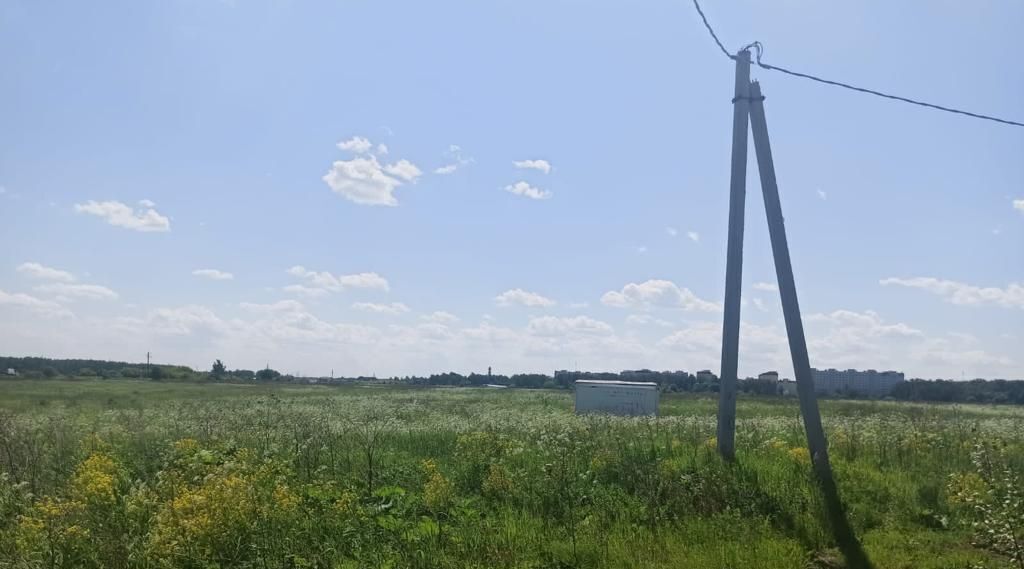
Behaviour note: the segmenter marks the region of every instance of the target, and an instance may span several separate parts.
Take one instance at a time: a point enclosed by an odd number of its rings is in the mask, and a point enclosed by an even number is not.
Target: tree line
[[[663,392],[700,393],[718,393],[718,378],[705,372],[697,375],[682,371],[657,371],[645,369],[616,372],[557,371],[550,375],[533,373],[508,375],[471,373],[467,375],[451,372],[421,376],[408,376],[379,379],[375,377],[299,377],[281,373],[269,367],[260,370],[238,369],[229,370],[221,360],[216,360],[208,371],[197,371],[187,366],[134,363],[87,359],[56,359],[37,357],[0,357],[0,377],[5,377],[8,370],[13,370],[20,378],[53,378],[144,379],[174,381],[262,382],[337,384],[369,382],[424,386],[479,387],[486,386],[537,389],[571,389],[576,380],[619,380],[655,382]],[[890,393],[889,398],[908,401],[1004,404],[1024,404],[1024,380],[980,379],[966,381],[911,379],[900,384]],[[779,395],[778,386],[774,381],[748,378],[739,381],[739,389],[744,393],[768,396]],[[846,393],[842,398],[862,398],[857,393]]]

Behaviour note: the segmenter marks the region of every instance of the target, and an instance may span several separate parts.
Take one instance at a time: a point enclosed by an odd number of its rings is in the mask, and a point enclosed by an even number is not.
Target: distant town
[[[259,370],[230,369],[219,360],[212,362],[210,371],[196,370],[188,366],[77,359],[55,359],[35,357],[0,357],[0,377],[31,379],[63,378],[80,379],[147,379],[156,381],[227,382],[243,383],[258,382],[323,385],[378,384],[418,386],[547,389],[571,389],[577,380],[618,380],[656,383],[662,393],[717,393],[720,379],[710,370],[700,370],[694,373],[683,371],[626,370],[619,372],[599,372],[556,370],[551,375],[532,373],[506,375],[487,370],[483,373],[462,374],[454,372],[417,376],[378,377],[374,376],[343,377],[333,375],[313,377],[279,372],[268,365]],[[942,379],[906,379],[904,373],[897,371],[812,369],[816,392],[825,397],[860,399],[890,399],[919,401],[1024,404],[1024,380],[978,378],[964,381]],[[765,371],[757,376],[740,379],[738,389],[744,393],[770,397],[795,397],[796,383],[774,371]]]

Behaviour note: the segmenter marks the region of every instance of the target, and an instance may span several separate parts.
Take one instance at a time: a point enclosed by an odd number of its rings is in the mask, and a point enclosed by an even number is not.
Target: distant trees
[[[255,379],[259,381],[272,381],[276,380],[282,376],[279,372],[268,367],[260,370],[255,373]]]
[[[149,373],[149,378],[155,381],[160,381],[164,379],[165,375],[164,369],[160,366],[152,366]]]
[[[892,397],[899,400],[950,402],[1024,404],[1024,381],[1013,381],[1000,379],[990,380],[976,379],[968,381],[930,380],[912,379],[896,386],[891,393]]]
[[[218,358],[212,365],[211,374],[214,378],[218,380],[222,379],[226,372],[225,365]]]

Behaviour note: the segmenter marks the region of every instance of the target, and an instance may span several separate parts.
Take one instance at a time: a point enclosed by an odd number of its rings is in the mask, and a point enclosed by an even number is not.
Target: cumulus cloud
[[[629,283],[620,291],[610,291],[601,296],[601,302],[607,306],[645,310],[656,308],[680,308],[687,311],[715,311],[720,310],[720,305],[699,298],[687,288],[680,288],[671,281],[654,279],[639,283]]]
[[[626,317],[626,323],[630,325],[637,326],[655,325],[662,327],[672,327],[673,323],[668,321],[656,318],[646,314],[632,314]]]
[[[358,154],[364,154],[368,152],[373,148],[373,144],[368,139],[354,135],[351,139],[337,143],[337,147],[342,150],[352,152]],[[386,154],[386,146],[384,150],[383,154]]]
[[[363,311],[376,313],[397,315],[398,314],[409,312],[410,310],[408,306],[399,302],[395,302],[384,304],[365,302],[357,302],[352,304],[352,309]]]
[[[310,287],[299,284],[294,284],[283,287],[283,291],[293,294],[310,297],[318,297],[326,295],[329,291],[323,288]]]
[[[516,304],[529,307],[549,307],[555,305],[555,301],[536,293],[526,291],[519,288],[508,290],[500,294],[495,298],[496,302],[499,306],[510,306]]]
[[[434,171],[435,174],[446,175],[454,172],[461,167],[470,163],[473,162],[473,158],[465,157],[462,153],[461,147],[453,144],[449,146],[449,150],[445,154],[449,159],[453,160],[453,162],[444,166],[436,168]]]
[[[9,293],[0,289],[0,307],[8,307],[23,310],[46,317],[56,318],[73,316],[69,310],[56,302],[40,299],[30,295],[22,293]]]
[[[197,333],[224,334],[231,331],[231,326],[220,318],[208,308],[198,305],[186,305],[181,307],[165,308],[158,308],[150,311],[143,324],[147,330],[158,334],[176,336],[192,335]]]
[[[548,174],[552,168],[548,161],[541,159],[536,160],[530,160],[514,161],[514,167],[522,169],[534,169],[543,172],[544,174]]]
[[[192,275],[207,278],[214,280],[232,280],[234,277],[233,273],[221,271],[216,269],[197,269],[192,271]]]
[[[990,287],[982,287],[960,282],[929,277],[916,277],[907,279],[899,278],[886,278],[879,281],[881,285],[886,286],[893,285],[919,289],[936,295],[953,304],[971,306],[999,306],[1013,308],[1024,308],[1024,285],[1017,283],[1010,283],[1006,288]]]
[[[441,324],[453,324],[459,321],[458,317],[446,311],[436,311],[428,315],[421,316],[422,319],[431,322]]]
[[[156,206],[155,202],[152,201],[147,199],[143,199],[138,201],[138,203],[141,207],[148,208],[152,208]]]
[[[16,268],[18,272],[40,280],[54,281],[34,287],[35,291],[46,294],[56,295],[58,301],[66,301],[75,298],[97,300],[107,300],[119,298],[117,293],[107,287],[93,284],[78,284],[76,276],[69,272],[49,267],[33,262],[24,262]]]
[[[335,275],[326,271],[314,271],[298,265],[287,270],[288,274],[305,280],[308,286],[298,285],[292,285],[285,287],[285,291],[312,296],[319,296],[328,292],[339,292],[349,289],[371,289],[389,291],[389,284],[387,280],[375,272],[368,272],[346,275]],[[314,292],[318,290],[324,292]]]
[[[305,306],[300,302],[293,300],[282,300],[272,303],[255,303],[243,302],[238,305],[243,309],[255,313],[299,312],[305,310]]]
[[[376,205],[395,206],[399,203],[393,194],[395,189],[403,185],[403,180],[410,181],[419,175],[419,169],[404,159],[399,163],[382,167],[374,155],[367,158],[359,157],[349,160],[340,160],[333,163],[332,168],[321,178],[334,192],[355,203],[365,205]],[[392,173],[400,173],[399,177],[389,176],[384,169]]]
[[[26,262],[19,265],[16,269],[18,272],[37,279],[50,280],[65,282],[75,282],[76,278],[72,273],[65,271],[45,266],[35,262]]]
[[[536,200],[542,200],[549,199],[552,195],[551,191],[544,190],[531,186],[525,181],[520,181],[514,184],[506,186],[504,190],[513,194]]]
[[[373,143],[365,138],[356,136],[348,140],[337,144],[339,149],[352,152],[358,156],[348,160],[339,160],[334,162],[330,170],[321,178],[333,191],[356,204],[395,206],[398,202],[394,195],[395,189],[407,183],[414,182],[422,175],[422,171],[407,159],[401,159],[393,163],[381,164],[377,158],[388,154],[388,147],[382,144],[377,146],[375,153]]]
[[[109,201],[99,202],[91,200],[83,204],[74,204],[75,212],[98,216],[102,218],[111,225],[142,232],[165,232],[170,231],[170,222],[168,218],[158,213],[155,209],[151,208],[136,210],[125,204],[118,201]]]
[[[421,170],[413,164],[407,160],[401,158],[398,162],[384,166],[384,171],[394,176],[406,181],[412,181],[423,174]]]
[[[695,231],[687,231],[687,236],[690,240],[694,242],[698,242],[700,238],[699,234]]]
[[[79,298],[91,300],[111,300],[119,298],[117,293],[105,286],[88,284],[54,283],[50,283],[37,286],[34,290],[44,293],[57,295],[67,298]]]
[[[752,288],[755,290],[767,292],[778,292],[778,288],[774,283],[764,282],[758,282],[754,283]]]
[[[613,328],[607,323],[584,316],[566,317],[544,316],[531,318],[527,328],[529,333],[540,336],[560,336],[572,334],[603,335],[613,334]]]
[[[1024,199],[1016,199],[1014,200],[1013,201],[1013,208],[1019,211],[1020,211],[1024,212]]]

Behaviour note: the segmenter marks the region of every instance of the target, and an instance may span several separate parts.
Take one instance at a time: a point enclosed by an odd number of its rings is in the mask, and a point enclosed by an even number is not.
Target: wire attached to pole
[[[1024,127],[1024,123],[992,116],[939,105],[857,86],[842,82],[822,78],[817,76],[799,72],[762,62],[763,48],[761,42],[755,41],[744,47],[739,51],[755,50],[755,64],[764,69],[778,72],[832,86],[839,87],[858,92],[941,111],[999,123],[1011,126]],[[735,55],[730,54],[719,39],[708,21],[697,0],[693,0],[695,7],[708,31],[722,52],[731,59],[735,59]]]
[[[732,59],[736,57],[729,53],[717,36],[715,32],[709,23],[697,0],[694,0],[694,5],[696,9],[703,21],[704,25],[719,48],[726,57]]]

